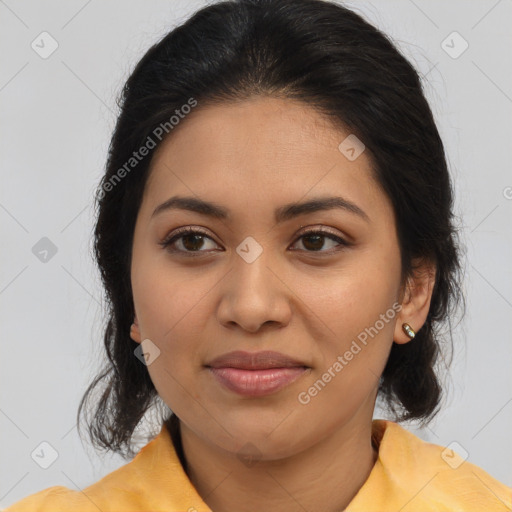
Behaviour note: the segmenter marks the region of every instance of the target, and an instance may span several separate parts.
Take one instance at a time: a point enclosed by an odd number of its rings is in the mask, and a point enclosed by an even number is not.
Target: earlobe
[[[135,315],[134,321],[131,325],[130,330],[130,336],[135,342],[140,343],[141,343],[141,336],[140,329],[138,323],[137,317]]]
[[[435,265],[430,263],[419,265],[416,261],[416,266],[414,271],[414,275],[408,279],[406,288],[403,294],[402,308],[397,319],[393,341],[398,344],[404,344],[412,340],[424,324],[428,315],[435,281],[436,271]]]

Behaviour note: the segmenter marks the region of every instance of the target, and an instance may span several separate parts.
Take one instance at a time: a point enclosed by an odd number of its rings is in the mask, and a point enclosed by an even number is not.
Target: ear
[[[424,324],[428,314],[434,286],[436,274],[436,267],[434,263],[417,259],[413,261],[413,275],[409,277],[405,285],[401,289],[400,297],[402,308],[397,317],[397,321],[395,325],[394,342],[398,344],[404,344],[412,340],[403,330],[402,327],[403,323],[408,323],[414,330],[417,333]]]
[[[138,322],[136,314],[134,318],[134,323],[131,324],[130,332],[130,336],[135,342],[140,343],[142,339]]]

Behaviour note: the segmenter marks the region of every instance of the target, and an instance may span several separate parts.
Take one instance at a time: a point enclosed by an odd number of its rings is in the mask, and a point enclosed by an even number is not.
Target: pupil
[[[189,235],[185,235],[183,238],[183,244],[186,249],[189,250],[193,251],[201,248],[204,241],[202,235],[197,235],[191,234]],[[187,240],[189,241],[192,239],[200,240],[200,243],[197,245],[192,242],[192,245],[187,244]]]
[[[305,237],[303,244],[307,249],[309,248],[314,250],[318,250],[322,248],[323,244],[323,235],[312,235]],[[309,244],[305,241],[313,239],[315,242],[312,243],[314,244]],[[309,245],[310,247],[307,246]]]

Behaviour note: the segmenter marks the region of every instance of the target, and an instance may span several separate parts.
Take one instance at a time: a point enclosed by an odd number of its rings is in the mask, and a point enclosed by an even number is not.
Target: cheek
[[[204,339],[204,329],[200,321],[196,321],[198,315],[205,314],[202,310],[202,304],[196,300],[178,299],[181,295],[177,294],[178,300],[168,296],[154,303],[152,309],[146,313],[143,336],[152,340],[158,347],[160,351],[159,356],[148,368],[149,375],[159,395],[169,408],[181,417],[193,404],[201,401],[200,393],[197,384],[197,374],[201,369],[203,362],[199,355],[200,341]]]
[[[325,293],[312,293],[312,297],[316,297],[316,302],[312,309],[319,312],[319,317],[323,324],[327,326],[329,335],[317,339],[319,363],[296,397],[298,409],[308,416],[318,429],[328,429],[347,421],[377,392],[380,376],[385,366],[392,343],[395,320],[397,312],[393,300],[393,286],[369,287],[376,282],[370,275],[358,276],[353,274],[345,279],[340,279],[338,283],[332,283]]]
[[[138,290],[137,311],[140,316],[140,325],[142,337],[150,339],[159,347],[162,357],[168,365],[180,368],[179,363],[188,358],[188,365],[183,364],[182,367],[190,367],[199,342],[204,338],[205,320],[211,316],[206,312],[207,302],[205,298],[207,292],[192,280],[182,283],[162,277],[153,281],[149,280]]]
[[[304,301],[317,316],[324,335],[316,337],[319,356],[319,366],[309,382],[321,381],[316,388],[322,389],[322,398],[318,402],[336,400],[342,397],[355,405],[376,386],[386,362],[392,342],[397,313],[400,306],[396,301],[396,291],[399,275],[393,251],[389,251],[388,255],[380,253],[380,258],[375,258],[371,253],[359,253],[352,263],[342,268],[335,278],[323,279],[314,283],[302,281],[300,294]]]
[[[337,349],[342,349],[345,343],[374,325],[382,316],[387,314],[386,323],[379,322],[378,329],[387,335],[393,331],[393,322],[389,321],[397,315],[393,306],[396,300],[399,277],[395,260],[381,256],[381,262],[375,261],[371,254],[357,254],[355,259],[335,273],[331,272],[323,278],[297,280],[299,289],[297,293],[303,301],[317,316],[319,321],[325,326],[328,340],[332,335],[333,343]]]
[[[180,410],[180,403],[190,403],[191,397],[198,399],[197,394],[192,383],[199,368],[203,362],[198,357],[198,347],[204,339],[206,320],[212,316],[205,310],[208,306],[207,295],[215,283],[215,279],[210,278],[208,273],[188,272],[164,261],[134,261],[132,284],[134,301],[141,331],[142,339],[149,339],[158,347],[159,355],[148,367],[148,371],[158,393],[171,409]]]
[[[163,249],[153,254],[148,251],[139,258],[134,260],[132,268],[132,283],[135,308],[144,337],[157,339],[163,341],[170,337],[174,337],[176,331],[186,331],[191,338],[195,328],[200,328],[197,311],[201,309],[203,300],[214,285],[215,279],[211,272],[203,271],[197,267],[186,268],[173,263]]]

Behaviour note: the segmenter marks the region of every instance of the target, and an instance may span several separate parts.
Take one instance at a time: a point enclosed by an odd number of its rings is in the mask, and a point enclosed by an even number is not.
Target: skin
[[[215,511],[340,511],[346,507],[368,477],[377,456],[371,444],[371,425],[379,379],[393,343],[408,343],[409,337],[401,330],[404,321],[418,331],[426,320],[434,281],[434,267],[424,264],[423,271],[400,286],[400,252],[391,202],[372,177],[369,151],[350,162],[337,147],[349,134],[307,105],[288,99],[257,97],[235,103],[197,107],[167,138],[154,156],[134,232],[131,275],[136,315],[130,336],[139,343],[148,338],[160,349],[160,354],[147,368],[160,397],[179,416],[188,476],[206,503]],[[233,350],[275,350],[303,361],[310,369],[297,380],[273,395],[255,398],[237,395],[218,383],[204,365],[213,358]],[[298,402],[298,394],[308,390],[366,328],[372,325],[396,303],[403,307],[307,405]],[[344,196],[365,211],[370,221],[342,209],[313,212],[276,224],[273,210],[289,203],[307,200],[321,196]],[[214,202],[230,210],[232,218],[221,220],[184,210],[169,210],[152,217],[154,209],[173,195],[192,196]],[[183,225],[202,228],[210,238],[175,241],[174,248],[183,251],[175,254],[158,244]],[[248,264],[235,250],[248,235],[254,238],[264,251],[256,260]],[[299,237],[304,229],[327,229],[352,244],[345,247],[326,236],[316,246],[311,239]],[[240,454],[253,453],[256,462],[246,464]],[[195,250],[201,252],[199,257],[186,256]]]

